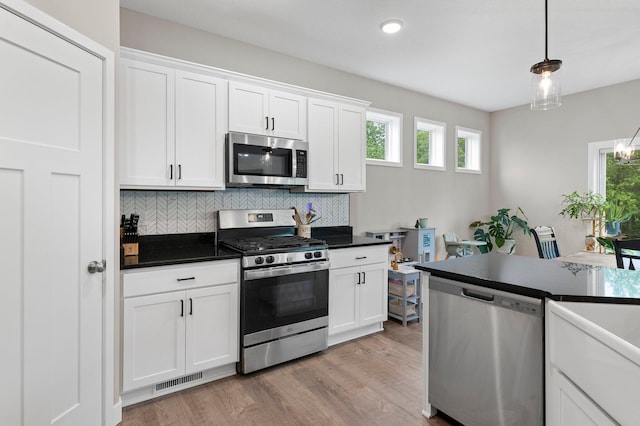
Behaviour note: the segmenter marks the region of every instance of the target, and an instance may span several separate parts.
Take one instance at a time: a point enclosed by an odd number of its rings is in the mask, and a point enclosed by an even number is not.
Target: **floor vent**
[[[154,390],[155,393],[162,392],[174,387],[178,386],[195,381],[200,380],[204,377],[202,372],[198,372],[190,375],[174,379],[161,383],[155,385]]]

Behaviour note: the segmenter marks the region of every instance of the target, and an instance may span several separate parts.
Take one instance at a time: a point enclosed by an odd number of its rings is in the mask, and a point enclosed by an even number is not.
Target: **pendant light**
[[[631,164],[635,165],[639,164],[639,159],[635,157],[634,152],[633,143],[636,138],[640,132],[640,127],[626,145],[623,142],[615,144],[614,149],[614,160],[619,164]]]
[[[545,60],[531,66],[530,71],[532,73],[531,102],[530,106],[532,110],[547,110],[559,107],[561,104],[561,89],[559,75],[559,71],[562,65],[562,61],[557,59],[548,59],[548,23],[547,0],[545,0]]]

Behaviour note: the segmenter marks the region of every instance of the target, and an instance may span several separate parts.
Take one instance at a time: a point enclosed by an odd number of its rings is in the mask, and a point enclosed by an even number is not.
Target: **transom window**
[[[402,167],[402,128],[403,114],[388,111],[369,108],[366,114],[366,138],[367,142],[366,147],[366,156],[368,165],[376,165],[398,167]]]
[[[473,173],[481,173],[481,131],[462,127],[456,126],[456,172]]]
[[[445,147],[446,124],[444,123],[422,118],[414,117],[414,139],[415,143],[414,148],[414,167],[417,168],[439,170],[446,170],[445,162],[446,146]]]

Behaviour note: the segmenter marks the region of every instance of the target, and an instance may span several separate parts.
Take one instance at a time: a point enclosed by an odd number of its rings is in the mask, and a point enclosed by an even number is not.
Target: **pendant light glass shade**
[[[563,61],[556,59],[549,60],[548,55],[548,13],[547,0],[545,0],[545,60],[531,66],[530,70],[532,74],[531,97],[531,101],[530,106],[532,110],[548,110],[561,106],[561,98],[560,69]]]
[[[531,67],[532,78],[531,81],[531,102],[530,106],[532,110],[548,110],[561,106],[561,93],[560,70],[563,61],[545,59],[545,61],[536,64]]]

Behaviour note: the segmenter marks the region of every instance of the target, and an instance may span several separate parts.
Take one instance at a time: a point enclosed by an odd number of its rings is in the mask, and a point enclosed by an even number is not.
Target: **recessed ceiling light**
[[[397,32],[401,30],[403,26],[403,22],[397,19],[393,19],[382,22],[380,25],[380,29],[381,28],[383,32],[390,34],[396,33]]]

